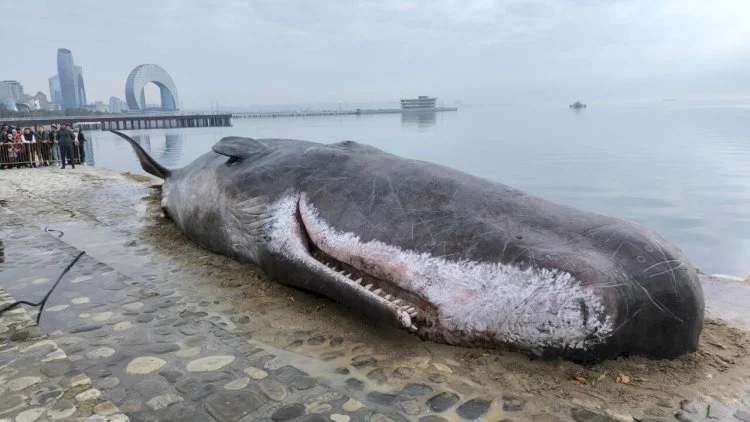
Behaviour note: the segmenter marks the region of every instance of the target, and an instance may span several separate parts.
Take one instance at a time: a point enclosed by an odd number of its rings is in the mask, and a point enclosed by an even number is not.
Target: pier
[[[88,128],[97,128],[103,130],[115,129],[120,130],[163,128],[221,127],[231,126],[232,113],[172,113],[152,113],[132,114],[128,113],[103,115],[34,117],[0,119],[5,123],[17,126],[29,126],[59,124],[84,125]]]
[[[431,108],[416,108],[323,110],[271,111],[247,112],[182,113],[166,112],[108,114],[104,115],[1,118],[2,123],[10,124],[16,126],[47,126],[53,124],[65,124],[78,125],[85,130],[123,130],[169,128],[220,127],[231,126],[232,118],[281,118],[327,116],[365,115],[388,114],[404,114],[415,115],[432,113],[457,111],[456,107],[435,107]]]
[[[407,109],[364,109],[342,110],[320,110],[298,111],[280,111],[258,112],[241,112],[232,114],[232,118],[279,118],[302,117],[325,116],[360,115],[387,114],[394,114],[427,113],[442,112],[457,111],[457,108],[451,107],[436,107],[434,108],[425,108],[421,109],[417,108]]]

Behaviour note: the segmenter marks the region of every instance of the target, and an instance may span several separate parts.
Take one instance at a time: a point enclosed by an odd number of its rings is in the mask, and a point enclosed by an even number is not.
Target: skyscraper
[[[75,66],[76,72],[75,84],[76,100],[79,107],[85,106],[87,103],[85,88],[83,78],[83,72],[81,66]]]
[[[82,68],[74,63],[71,51],[61,47],[57,52],[57,58],[58,76],[61,96],[60,103],[63,109],[70,108],[78,108],[86,105],[86,99]],[[52,89],[53,78],[50,79],[51,91]]]
[[[50,102],[54,104],[61,105],[62,103],[62,95],[61,91],[59,75],[55,74],[54,76],[49,78]]]

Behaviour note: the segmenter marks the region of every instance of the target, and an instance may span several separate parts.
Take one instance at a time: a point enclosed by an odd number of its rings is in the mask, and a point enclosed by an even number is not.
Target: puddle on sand
[[[250,322],[233,328],[260,342],[336,366],[346,367],[370,390],[400,389],[407,383],[423,383],[441,391],[454,391],[463,398],[487,396],[494,399],[490,412],[500,415],[504,395],[530,401],[528,405],[548,410],[561,401],[592,408],[605,407],[617,413],[639,415],[666,402],[676,407],[680,399],[701,400],[706,395],[737,406],[746,385],[750,384],[750,361],[747,350],[750,340],[747,333],[716,322],[706,322],[699,352],[670,361],[650,361],[639,358],[624,358],[589,367],[564,362],[535,361],[513,353],[455,347],[426,342],[402,330],[373,326],[348,312],[345,306],[268,281],[259,270],[203,250],[188,240],[167,220],[159,217],[158,191],[144,198],[144,186],[132,182],[132,191],[124,192],[100,182],[79,193],[88,203],[84,216],[59,215],[54,206],[31,202],[41,217],[53,216],[67,232],[63,240],[89,252],[97,258],[124,272],[155,279],[184,296],[203,299],[202,305],[237,319],[247,317]],[[306,361],[312,374],[317,372],[314,361]],[[336,347],[329,347],[333,339],[342,343]]]

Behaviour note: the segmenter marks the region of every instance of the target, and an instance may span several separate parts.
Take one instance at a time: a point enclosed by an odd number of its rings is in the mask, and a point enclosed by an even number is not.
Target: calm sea
[[[392,153],[439,163],[512,186],[551,200],[588,210],[623,217],[648,225],[679,245],[704,272],[750,276],[750,106],[687,106],[673,101],[643,106],[592,106],[579,113],[564,107],[466,107],[454,112],[411,116],[387,115],[264,119],[233,119],[233,127],[128,131],[165,167],[180,167],[209,150],[211,145],[224,136],[297,138],[327,143],[350,140],[371,144]],[[90,163],[113,170],[143,173],[129,145],[109,132],[90,132],[91,146]]]

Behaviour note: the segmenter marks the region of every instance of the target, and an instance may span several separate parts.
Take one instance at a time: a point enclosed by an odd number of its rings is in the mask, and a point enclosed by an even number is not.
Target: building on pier
[[[437,98],[433,97],[425,96],[420,96],[415,98],[400,99],[401,105],[402,110],[420,109],[435,109],[436,105]]]

